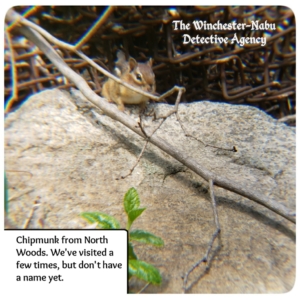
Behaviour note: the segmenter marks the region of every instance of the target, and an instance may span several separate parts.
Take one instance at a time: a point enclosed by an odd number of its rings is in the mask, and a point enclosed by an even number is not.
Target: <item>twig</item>
[[[123,179],[124,179],[132,174],[133,171],[138,164],[148,144],[149,140],[147,139],[137,159],[135,163],[129,171],[129,173],[127,173],[127,174],[120,177],[116,178],[116,180]]]
[[[9,172],[24,173],[26,173],[30,175],[30,178],[28,179],[31,179],[33,175],[31,172],[27,171],[15,170],[11,170],[7,169],[4,171]]]
[[[74,82],[77,87],[88,100],[96,106],[106,113],[105,114],[118,121],[142,137],[144,137],[144,134],[138,126],[137,122],[118,110],[115,106],[110,104],[93,92],[84,79],[70,68],[43,37],[36,31],[21,24],[17,29],[20,33],[37,45],[58,69],[58,70],[72,82]],[[277,202],[270,200],[265,196],[256,191],[231,180],[218,175],[204,168],[196,161],[183,152],[172,146],[165,141],[153,135],[149,140],[150,142],[177,160],[203,178],[207,180],[213,180],[214,184],[243,196],[256,202],[264,206],[295,224],[295,212],[291,211],[281,204]],[[11,23],[19,20],[19,16],[16,12],[9,10],[6,15],[6,21]],[[180,90],[183,90],[178,87],[174,87]]]
[[[284,123],[285,122],[289,123],[297,121],[296,120],[296,115],[294,114],[295,115],[291,115],[283,117],[279,119],[278,118],[278,122]]]
[[[178,110],[178,106],[181,99],[181,97],[184,91],[183,89],[180,89],[178,92],[177,98],[175,103],[175,107],[168,112],[168,114],[162,117],[159,117],[163,120],[160,123],[153,131],[150,135],[147,134],[142,125],[142,121],[141,116],[140,114],[140,121],[138,124],[145,137],[147,137],[146,141],[141,152],[134,165],[130,170],[128,174],[124,176],[121,176],[121,179],[123,179],[132,174],[133,171],[139,162],[147,146],[150,139],[161,126],[168,117],[174,113],[176,113]],[[116,178],[117,180],[120,178]]]
[[[97,30],[102,26],[113,11],[115,9],[112,7],[108,7],[101,17],[100,16],[91,29],[89,29],[85,35],[81,38],[75,46],[76,49],[80,49],[81,46],[86,43]]]
[[[33,205],[31,209],[30,213],[28,217],[25,221],[24,226],[23,224],[23,229],[27,229],[30,223],[34,213],[37,208],[39,207],[40,203],[39,204],[38,200],[36,200]]]
[[[28,190],[23,192],[16,196],[12,196],[11,199],[10,197],[8,201],[11,202],[21,197],[22,196],[23,196],[30,193],[34,191],[34,189],[30,189]]]
[[[220,233],[221,230],[218,218],[216,202],[215,200],[213,188],[213,182],[210,178],[209,183],[210,196],[213,210],[216,229],[212,236],[210,241],[206,252],[204,256],[191,267],[186,273],[184,277],[183,288],[183,289],[185,293],[188,289],[186,286],[188,278],[188,277],[193,270],[198,267],[201,263],[207,263],[209,254],[210,254],[213,245],[215,240]]]
[[[136,293],[139,294],[140,294],[149,286],[150,282],[148,282],[141,290]]]
[[[227,151],[233,152],[237,152],[237,150],[236,146],[234,146],[231,148],[224,148],[208,144],[204,143],[203,141],[187,132],[187,131],[184,126],[179,116],[178,109],[176,112],[176,116],[177,120],[179,123],[186,137],[189,137],[194,139],[201,143],[206,147],[216,148],[217,149]]]
[[[176,101],[175,108],[170,110],[166,116],[161,117],[162,121],[160,123],[153,131],[150,135],[148,135],[142,125],[142,121],[141,116],[140,114],[140,121],[138,124],[145,137],[147,137],[146,141],[140,154],[136,162],[127,175],[120,177],[123,179],[132,174],[133,171],[139,162],[147,146],[150,139],[161,126],[167,118],[178,110],[178,105],[180,101],[183,91],[183,89],[180,89],[178,93]]]
[[[156,127],[150,135],[148,135],[142,125],[142,121],[141,116],[140,114],[140,120],[138,123],[139,126],[141,130],[146,138],[146,141],[135,163],[131,169],[130,169],[129,173],[125,175],[120,177],[121,178],[116,178],[116,180],[123,179],[127,177],[132,174],[133,171],[138,164],[147,146],[150,139],[154,134],[161,126],[166,119],[168,117],[163,117],[163,119],[160,124]],[[178,95],[179,101],[182,93],[180,92],[179,92]]]
[[[7,26],[5,26],[5,36],[10,53],[11,73],[12,89],[12,93],[10,98],[8,99],[7,104],[5,108],[5,113],[9,111],[13,104],[18,98],[18,94],[17,81],[18,83],[17,76],[16,66],[15,62],[14,51],[12,47],[12,44],[10,34],[8,30],[7,31]]]

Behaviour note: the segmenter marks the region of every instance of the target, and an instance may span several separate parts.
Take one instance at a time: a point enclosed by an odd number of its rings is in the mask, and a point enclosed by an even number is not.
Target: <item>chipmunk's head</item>
[[[155,76],[152,69],[152,65],[153,63],[152,58],[146,63],[137,63],[135,59],[131,57],[130,56],[128,63],[129,71],[131,75],[131,78],[132,84],[150,93],[154,93],[156,89],[155,78]]]

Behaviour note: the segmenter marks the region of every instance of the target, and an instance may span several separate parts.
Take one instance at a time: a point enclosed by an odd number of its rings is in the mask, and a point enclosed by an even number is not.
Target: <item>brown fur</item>
[[[155,76],[152,69],[152,58],[146,63],[137,63],[135,59],[131,57],[126,61],[124,53],[120,50],[117,54],[118,59],[116,65],[120,79],[129,84],[144,91],[154,94],[156,89],[155,80]],[[103,86],[102,95],[110,102],[115,102],[120,110],[124,112],[124,104],[138,104],[144,107],[149,99],[145,96],[135,92],[111,79],[108,79]]]

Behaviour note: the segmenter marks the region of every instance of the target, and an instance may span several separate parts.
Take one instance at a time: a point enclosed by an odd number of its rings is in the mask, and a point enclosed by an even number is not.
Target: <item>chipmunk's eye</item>
[[[141,74],[138,73],[136,76],[136,79],[140,81],[142,81],[142,77]]]

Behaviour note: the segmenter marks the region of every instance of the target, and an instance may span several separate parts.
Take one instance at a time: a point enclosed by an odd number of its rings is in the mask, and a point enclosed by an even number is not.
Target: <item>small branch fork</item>
[[[205,147],[209,147],[221,150],[233,152],[237,152],[237,150],[236,146],[234,146],[230,149],[228,148],[224,148],[204,143],[203,141],[187,132],[187,131],[182,122],[181,121],[180,116],[179,118],[178,107],[176,110],[176,116],[177,120],[179,123],[183,132],[184,132],[185,136],[188,137],[192,138],[203,144]]]
[[[140,114],[139,118],[140,116],[140,122],[139,120],[138,124],[145,137],[146,141],[135,163],[128,173],[126,175],[119,177],[121,178],[116,178],[117,180],[126,178],[126,177],[130,176],[135,168],[138,164],[151,138],[155,133],[161,126],[169,116],[175,113],[177,113],[178,109],[178,106],[180,102],[181,98],[182,95],[185,90],[184,88],[179,88],[177,98],[175,103],[175,107],[168,112],[165,116],[158,118],[162,120],[159,124],[153,131],[150,135],[147,134],[142,124],[142,119]],[[167,97],[166,95],[171,91],[171,90],[166,93],[162,96]]]
[[[183,291],[184,293],[190,288],[188,287],[187,286],[188,276],[202,263],[206,263],[208,262],[208,258],[215,240],[220,234],[221,231],[219,222],[218,218],[217,209],[213,188],[213,180],[209,178],[209,185],[210,195],[214,216],[214,218],[216,229],[213,234],[210,241],[206,251],[205,255],[190,268],[186,273],[184,277],[183,286]]]
[[[149,135],[148,136],[146,132],[142,125],[141,119],[141,115],[140,114],[140,119],[139,126],[146,138],[146,142],[137,159],[135,163],[128,173],[126,175],[116,178],[117,180],[126,178],[127,177],[131,175],[135,168],[138,164],[143,154],[150,139],[159,128],[160,128],[167,118],[173,114],[176,114],[177,121],[179,122],[180,126],[186,137],[189,137],[194,139],[201,143],[206,147],[210,147],[221,150],[233,152],[237,152],[237,149],[235,145],[231,149],[227,148],[223,148],[204,143],[203,141],[196,137],[188,133],[183,124],[179,116],[179,105],[181,98],[181,97],[185,90],[183,88],[179,88],[177,97],[174,108],[169,111],[166,115],[162,116],[161,116],[157,119],[161,119],[161,121],[154,131]],[[166,93],[159,98],[164,98],[168,96],[168,92],[173,91],[171,90]]]
[[[138,164],[148,144],[149,140],[149,138],[147,138],[145,143],[135,163],[126,175],[122,175],[122,176],[115,178],[117,179],[115,180],[124,179],[129,176],[131,175],[135,168]]]

